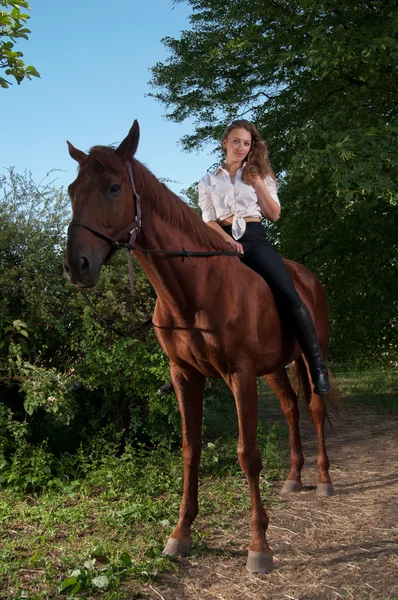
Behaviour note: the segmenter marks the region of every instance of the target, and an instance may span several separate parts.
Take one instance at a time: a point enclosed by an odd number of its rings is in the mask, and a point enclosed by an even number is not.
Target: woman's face
[[[252,139],[251,133],[244,128],[234,128],[229,134],[227,138],[223,142],[223,147],[226,153],[226,162],[230,163],[239,161],[243,162],[250,151]]]

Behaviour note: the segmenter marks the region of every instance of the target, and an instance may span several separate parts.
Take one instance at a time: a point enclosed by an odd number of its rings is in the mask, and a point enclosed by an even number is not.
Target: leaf
[[[16,320],[14,320],[13,323],[14,328],[18,329],[18,330],[22,328],[27,328],[27,325],[22,321],[18,319]]]
[[[61,585],[61,589],[62,591],[68,588],[77,584],[78,582],[77,578],[75,577],[69,577],[63,581]]]
[[[108,578],[104,575],[100,575],[92,579],[91,584],[100,589],[107,589],[109,582]]]
[[[29,401],[25,401],[24,404],[24,408],[28,415],[30,416],[34,413],[36,406],[36,404],[32,403]]]
[[[127,567],[131,567],[132,565],[132,561],[130,555],[126,552],[125,552],[121,555],[120,559],[123,565],[124,565]]]
[[[74,586],[70,592],[71,596],[72,595],[78,592],[82,588],[82,584],[79,580],[75,586]]]
[[[33,66],[29,65],[30,66],[26,67],[26,72],[28,75],[33,76],[40,78],[40,74],[39,73]]]
[[[95,562],[96,564],[96,559],[94,558],[95,559],[90,559],[84,562],[84,567],[89,570],[94,568]]]
[[[164,519],[160,521],[159,520],[159,524],[165,527],[169,526],[170,525],[170,521],[168,519]]]

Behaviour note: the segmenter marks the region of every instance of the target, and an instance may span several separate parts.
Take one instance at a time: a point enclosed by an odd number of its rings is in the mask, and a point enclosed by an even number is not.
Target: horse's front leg
[[[182,451],[184,466],[184,487],[178,522],[163,551],[163,554],[184,556],[190,548],[192,541],[190,530],[192,524],[198,512],[198,475],[201,452],[201,438],[203,407],[203,394],[206,377],[196,370],[188,371],[183,371],[172,362],[170,368],[172,382],[178,401],[182,424]]]
[[[257,387],[255,374],[243,368],[237,373],[224,377],[234,395],[237,410],[239,430],[238,456],[241,467],[247,478],[250,492],[252,516],[251,520],[252,538],[248,553],[247,568],[249,572],[268,573],[272,568],[272,554],[266,538],[266,532],[269,520],[262,503],[259,485],[260,474],[262,467],[262,461],[257,442],[258,407],[257,398]]]

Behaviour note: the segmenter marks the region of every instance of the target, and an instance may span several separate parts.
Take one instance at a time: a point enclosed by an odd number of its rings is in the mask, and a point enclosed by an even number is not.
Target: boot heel
[[[329,393],[330,389],[330,385],[329,383],[327,369],[325,365],[320,365],[312,369],[310,366],[311,377],[314,385],[314,390],[315,394],[320,395],[325,395]]]

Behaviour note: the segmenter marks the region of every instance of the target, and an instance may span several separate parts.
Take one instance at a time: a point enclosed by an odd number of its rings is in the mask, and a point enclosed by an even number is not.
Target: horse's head
[[[64,261],[64,268],[72,284],[80,288],[91,288],[97,284],[102,264],[108,259],[113,249],[112,242],[116,237],[118,242],[126,242],[129,238],[129,230],[136,215],[136,204],[127,166],[137,150],[139,138],[139,123],[135,121],[127,136],[121,143],[117,149],[99,146],[93,147],[87,155],[68,142],[69,152],[72,158],[78,162],[80,166],[77,178],[69,187],[68,191],[72,204],[73,216],[68,232],[67,246]]]

